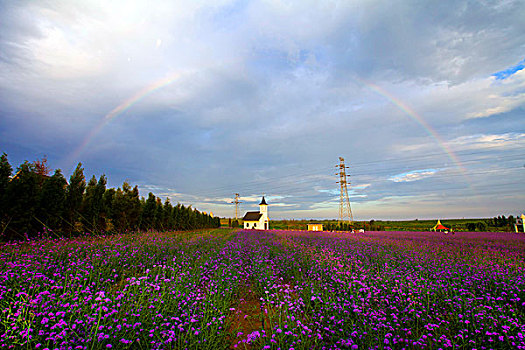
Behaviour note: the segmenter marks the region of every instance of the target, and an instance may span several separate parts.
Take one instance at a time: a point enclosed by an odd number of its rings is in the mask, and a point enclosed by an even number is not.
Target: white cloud
[[[416,170],[396,175],[390,177],[389,180],[395,182],[408,182],[417,181],[426,178],[430,177],[437,173],[438,170],[434,169],[426,169],[424,170]]]
[[[517,107],[525,105],[525,70],[521,70],[504,80],[498,80],[494,77],[490,78],[491,84],[485,90],[481,92],[480,97],[485,96],[484,104],[481,100],[475,107],[482,110],[469,112],[466,116],[468,118],[477,118],[486,117],[497,114],[501,114],[512,110]]]
[[[499,134],[477,134],[458,137],[447,142],[455,147],[459,146],[463,149],[493,148],[513,148],[525,146],[525,133],[517,133],[509,132],[511,133]]]
[[[298,207],[298,204],[276,203],[272,203],[272,207]]]

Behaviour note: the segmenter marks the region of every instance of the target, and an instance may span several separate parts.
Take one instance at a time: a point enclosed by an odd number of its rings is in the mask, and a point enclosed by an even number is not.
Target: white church
[[[247,212],[243,218],[244,226],[245,229],[269,230],[268,206],[265,200],[264,195],[260,204],[259,205],[260,208],[258,212],[252,211],[254,212]]]

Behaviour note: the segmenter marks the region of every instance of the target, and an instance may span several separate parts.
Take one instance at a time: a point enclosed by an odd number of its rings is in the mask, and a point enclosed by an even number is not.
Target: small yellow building
[[[310,223],[306,225],[308,226],[307,227],[308,231],[323,231],[323,225],[320,223]]]

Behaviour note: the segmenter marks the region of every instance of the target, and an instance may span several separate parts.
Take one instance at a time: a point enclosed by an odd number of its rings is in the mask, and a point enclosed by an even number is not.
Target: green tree
[[[138,188],[136,185],[133,189],[127,182],[124,182],[122,188],[123,189],[118,188],[112,202],[112,221],[117,232],[121,232],[138,229],[137,226],[140,220],[141,210],[141,206]]]
[[[179,203],[178,202],[176,206],[174,206],[172,214],[173,217],[174,227],[175,230],[181,230],[182,228],[182,205]]]
[[[104,204],[103,197],[106,190],[106,185],[107,181],[105,175],[101,175],[98,181],[94,175],[87,184],[82,206],[82,217],[84,221],[84,226],[87,226],[91,230],[98,232],[105,230],[105,221]]]
[[[65,203],[67,182],[62,174],[60,169],[56,169],[54,175],[46,179],[40,192],[39,199],[39,204],[37,212],[38,219],[49,229],[56,233],[62,231],[63,219],[65,212]]]
[[[39,190],[37,176],[33,170],[32,165],[26,161],[18,168],[16,174],[9,183],[6,190],[7,216],[7,222],[5,234],[5,239],[10,240],[16,240],[28,238],[37,230],[37,222],[34,217],[38,202],[38,194]]]
[[[189,216],[189,208],[186,208],[182,203],[180,206],[179,229],[182,230],[186,230],[190,229]]]
[[[514,219],[513,215],[509,215],[508,219],[507,220],[507,225],[512,232],[512,230],[513,229],[515,222],[515,217]]]
[[[93,222],[96,229],[100,231],[105,231],[105,219],[106,215],[104,201],[104,196],[106,189],[107,179],[105,175],[101,175],[98,180],[97,185],[95,189],[93,205],[93,211],[94,215]]]
[[[165,201],[163,209],[164,227],[165,230],[173,230],[174,226],[173,219],[173,206],[172,206],[169,198],[167,197]]]
[[[8,185],[12,174],[12,168],[8,160],[6,152],[5,154],[4,152],[0,158],[0,233],[4,232],[4,229],[7,223],[7,216],[6,218],[7,213],[8,203],[6,194]]]
[[[127,219],[126,210],[126,199],[123,192],[121,188],[118,188],[115,193],[112,203],[112,217],[111,217],[114,228],[117,232],[121,233],[128,228],[129,224]]]
[[[148,195],[148,199],[146,200],[144,205],[143,208],[141,218],[141,228],[146,230],[153,229],[154,227],[153,222],[154,224],[154,218],[156,207],[156,198],[153,193],[150,192]]]
[[[70,178],[69,184],[66,190],[66,199],[67,217],[69,228],[69,232],[78,230],[79,228],[77,224],[80,220],[80,211],[82,204],[84,192],[86,187],[86,183],[85,178],[83,172],[82,164],[79,162],[77,166]]]
[[[84,227],[91,231],[96,231],[96,224],[94,223],[95,215],[95,196],[97,184],[97,180],[94,174],[87,184],[83,198],[81,209],[81,219]]]
[[[123,185],[123,189],[126,197],[127,203],[127,212],[129,224],[131,230],[138,230],[139,228],[138,226],[141,213],[141,209],[140,197],[139,193],[138,186],[132,188],[125,182]]]
[[[154,220],[154,228],[157,230],[163,230],[166,228],[164,227],[163,226],[164,216],[164,212],[162,202],[160,198],[157,198],[156,201],[155,205]]]
[[[109,188],[104,192],[102,202],[103,202],[102,206],[104,215],[102,219],[104,220],[105,232],[114,232],[114,226],[113,222],[114,218],[113,202],[117,191],[113,188]]]
[[[487,226],[485,222],[480,222],[476,223],[476,229],[479,231],[485,231],[487,230]]]

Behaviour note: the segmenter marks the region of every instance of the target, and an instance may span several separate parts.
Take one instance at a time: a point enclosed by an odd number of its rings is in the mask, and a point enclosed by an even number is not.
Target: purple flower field
[[[506,233],[459,233],[453,236],[426,232],[368,232],[364,234],[335,234],[326,232],[225,230],[218,229],[195,232],[148,233],[55,240],[43,240],[4,245],[0,251],[0,347],[32,349],[386,349],[525,349],[525,236]]]

